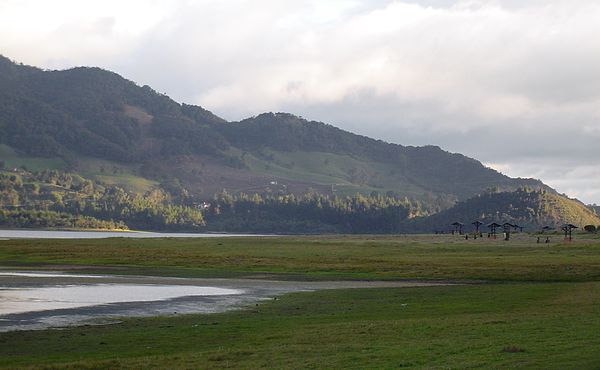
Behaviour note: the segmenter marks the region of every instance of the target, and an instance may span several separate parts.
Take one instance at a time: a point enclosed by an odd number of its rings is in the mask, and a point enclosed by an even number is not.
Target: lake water
[[[18,230],[0,230],[0,239],[18,239],[22,238],[31,239],[93,239],[119,237],[124,238],[164,238],[168,237],[177,238],[200,238],[223,237],[258,236],[265,236],[267,235],[247,234],[234,234],[200,233],[171,233],[149,232],[134,232],[92,231],[65,231],[43,230],[36,230],[20,229]]]

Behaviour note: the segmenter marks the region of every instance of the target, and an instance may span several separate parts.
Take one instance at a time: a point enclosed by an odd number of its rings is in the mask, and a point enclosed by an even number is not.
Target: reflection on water
[[[92,285],[73,285],[31,288],[18,288],[0,289],[0,315],[49,310],[85,307],[114,303],[131,302],[143,302],[167,300],[187,296],[213,296],[242,294],[242,290],[197,286],[175,285],[150,285],[128,284],[96,284]]]
[[[245,234],[224,234],[190,233],[170,233],[148,232],[127,232],[95,231],[64,231],[42,230],[31,230],[22,229],[18,230],[0,230],[0,239],[14,239],[18,238],[37,239],[41,238],[48,239],[96,239],[116,237],[129,238],[163,238],[167,237],[188,238],[226,237],[245,236],[263,236],[265,235]]]

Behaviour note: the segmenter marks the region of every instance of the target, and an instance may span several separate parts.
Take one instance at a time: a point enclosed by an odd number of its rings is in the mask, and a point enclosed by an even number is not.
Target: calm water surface
[[[222,237],[251,236],[265,236],[267,235],[247,234],[230,234],[196,233],[171,233],[149,232],[133,232],[91,231],[65,231],[43,230],[32,230],[20,229],[18,230],[0,230],[0,239],[16,239],[20,238],[33,239],[93,239],[119,237],[126,238],[163,238],[167,237],[180,238],[199,238]]]
[[[96,322],[100,319],[112,319],[127,316],[144,316],[165,315],[181,313],[201,313],[218,312],[235,308],[248,301],[258,299],[253,295],[249,297],[244,289],[227,286],[214,286],[207,280],[192,280],[188,279],[92,275],[31,271],[0,271],[0,332],[15,330],[40,329],[49,327],[85,324]]]
[[[181,297],[229,295],[243,293],[239,290],[212,287],[180,285],[176,286],[168,285],[111,284],[94,284],[92,285],[70,285],[49,287],[0,289],[0,315],[23,313],[28,312],[52,310],[85,307],[126,302],[148,302],[172,299]]]

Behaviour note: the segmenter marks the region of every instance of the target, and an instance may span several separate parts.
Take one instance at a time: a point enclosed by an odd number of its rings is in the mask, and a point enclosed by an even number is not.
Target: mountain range
[[[135,193],[145,193],[157,187],[176,192],[181,190],[198,199],[209,200],[218,192],[282,195],[313,192],[329,196],[378,195],[400,198],[419,204],[419,216],[454,217],[468,217],[464,214],[447,213],[457,204],[469,204],[468,200],[489,193],[513,192],[524,188],[564,198],[539,180],[508,177],[471,158],[433,146],[414,147],[390,143],[351,133],[321,122],[312,121],[287,113],[266,113],[235,122],[229,122],[198,106],[178,103],[148,86],[139,86],[115,73],[98,68],[81,67],[64,70],[46,70],[16,63],[0,55],[0,159],[7,168],[24,166],[29,170],[53,169],[77,174],[103,185],[118,186]]]

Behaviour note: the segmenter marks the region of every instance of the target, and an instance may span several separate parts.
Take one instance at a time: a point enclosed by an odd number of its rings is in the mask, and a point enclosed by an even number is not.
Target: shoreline
[[[21,239],[101,239],[114,237],[115,238],[123,237],[128,238],[203,238],[226,237],[263,237],[284,236],[286,235],[263,234],[216,233],[212,232],[201,233],[197,232],[168,232],[135,230],[130,230],[86,229],[46,229],[14,228],[4,229],[0,228],[0,240]]]
[[[273,299],[280,295],[297,292],[309,292],[321,290],[343,289],[397,288],[459,285],[457,283],[444,281],[428,282],[414,280],[396,281],[289,281],[229,278],[187,278],[152,276],[102,275],[80,275],[54,271],[34,270],[17,272],[8,270],[0,270],[0,290],[11,292],[30,292],[41,289],[65,289],[65,296],[60,299],[69,302],[68,290],[74,287],[93,289],[97,287],[127,287],[131,286],[166,287],[201,287],[236,290],[241,293],[212,296],[200,295],[186,295],[174,298],[143,301],[127,301],[111,302],[109,297],[105,303],[66,308],[24,311],[4,314],[0,315],[0,332],[27,330],[40,330],[59,327],[88,325],[97,321],[136,317],[150,317],[180,314],[195,314],[223,312],[242,309],[262,300]],[[28,303],[25,296],[21,302]],[[17,305],[20,301],[10,302]]]

